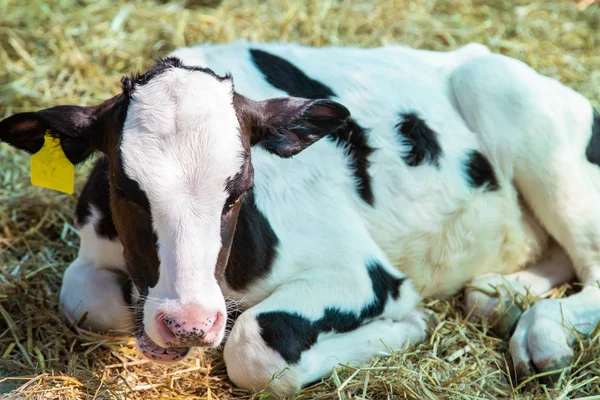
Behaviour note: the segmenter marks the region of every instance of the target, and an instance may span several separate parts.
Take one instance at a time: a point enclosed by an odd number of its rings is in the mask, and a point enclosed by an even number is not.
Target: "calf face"
[[[225,301],[218,283],[226,265],[243,196],[253,183],[250,147],[255,144],[282,157],[290,157],[344,124],[349,115],[347,109],[333,101],[281,98],[256,102],[235,93],[232,78],[218,76],[208,69],[185,66],[176,58],[168,58],[160,61],[144,74],[122,79],[124,92],[95,107],[59,106],[35,112],[17,114],[0,122],[0,140],[31,153],[39,151],[47,133],[59,138],[67,158],[76,165],[97,150],[108,155],[112,215],[124,252],[128,270],[139,292],[137,338],[142,350],[152,358],[163,360],[177,359],[186,353],[190,346],[217,346],[223,338],[226,316]]]

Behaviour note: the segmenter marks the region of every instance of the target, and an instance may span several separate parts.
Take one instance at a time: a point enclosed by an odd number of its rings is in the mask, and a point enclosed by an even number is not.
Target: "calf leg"
[[[425,310],[414,309],[398,322],[388,318],[375,320],[347,333],[336,334],[329,337],[324,337],[316,342],[314,346],[303,354],[301,364],[297,368],[304,373],[303,379],[305,383],[313,382],[329,374],[340,363],[358,367],[362,366],[376,356],[391,356],[390,350],[401,350],[405,347],[423,342],[427,335],[427,323],[430,319],[430,315]]]
[[[61,313],[72,323],[80,323],[82,327],[100,331],[130,332],[133,327],[132,313],[130,307],[133,288],[125,267],[122,245],[117,237],[110,212],[107,173],[108,166],[105,160],[100,160],[94,168],[78,202],[77,211],[77,222],[81,241],[78,256],[64,273],[60,296]]]
[[[537,264],[525,270],[507,275],[493,273],[480,276],[474,279],[465,292],[465,303],[467,312],[476,320],[487,320],[493,331],[501,337],[508,338],[523,312],[523,306],[529,297],[536,298],[541,296],[553,288],[574,278],[574,271],[570,260],[563,249],[555,245],[548,253],[545,259]]]
[[[510,341],[510,350],[518,376],[523,377],[531,376],[538,372],[558,371],[572,364],[574,354],[572,347],[576,340],[591,334],[600,322],[600,288],[592,286],[585,286],[580,292],[566,298],[541,300],[523,314]]]
[[[341,280],[327,279],[314,281],[322,277],[312,276],[310,280],[301,277],[293,282],[282,286],[267,299],[244,312],[235,323],[224,349],[224,355],[230,379],[238,386],[250,390],[256,391],[265,389],[279,396],[292,394],[305,385],[328,375],[338,363],[364,364],[375,356],[389,354],[389,349],[400,349],[409,343],[418,343],[426,337],[426,327],[424,313],[414,310],[418,297],[408,281],[395,277],[399,273],[391,271],[381,275],[386,278],[374,281],[371,273],[372,288],[364,283],[369,281],[369,276],[345,276]],[[364,297],[366,287],[371,293]],[[361,305],[359,310],[349,304]],[[337,302],[332,295],[337,293]]]
[[[573,263],[577,279],[584,287],[580,292],[565,299],[546,299],[537,303],[523,314],[510,341],[510,350],[519,376],[529,376],[537,372],[548,372],[569,366],[573,358],[572,345],[577,338],[589,335],[600,322],[600,197],[593,180],[600,182],[600,176],[596,166],[588,164],[584,159],[583,154],[572,154],[568,151],[554,159],[558,166],[545,173],[532,174],[521,179],[522,191],[548,230],[567,251]]]
[[[591,135],[600,133],[600,123],[589,102],[582,96],[553,80],[541,76],[520,62],[500,56],[481,57],[466,64],[453,78],[452,84],[460,111],[473,131],[478,132],[490,156],[506,175],[512,176],[517,187],[527,203],[546,229],[565,250],[572,261],[576,276],[584,286],[580,292],[566,299],[548,299],[540,301],[522,315],[510,343],[510,349],[518,372],[523,375],[552,370],[569,365],[573,352],[570,346],[578,335],[590,334],[600,321],[600,193],[599,189],[600,175],[598,166],[591,163],[597,153],[598,138]]]

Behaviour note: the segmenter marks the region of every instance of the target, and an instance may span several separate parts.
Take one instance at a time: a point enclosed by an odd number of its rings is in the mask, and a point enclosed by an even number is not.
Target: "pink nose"
[[[225,322],[225,316],[220,312],[206,312],[198,311],[197,307],[185,307],[181,312],[171,315],[166,315],[162,313],[157,314],[156,319],[159,329],[159,334],[168,346],[176,346],[205,347],[218,345],[220,340],[221,332]]]

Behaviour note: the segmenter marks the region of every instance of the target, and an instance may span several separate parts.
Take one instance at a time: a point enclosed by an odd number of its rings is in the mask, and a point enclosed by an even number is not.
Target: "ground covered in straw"
[[[154,59],[177,47],[211,41],[226,42],[237,38],[292,41],[310,45],[343,44],[374,46],[390,43],[402,43],[421,48],[447,50],[475,40],[519,59],[586,94],[598,107],[600,99],[600,11],[597,5],[586,6],[569,0],[390,0],[228,1],[208,7],[197,1],[159,2],[140,0],[125,3],[85,0],[0,0],[0,117],[59,104],[94,104],[118,92],[120,76],[148,67]],[[62,272],[77,253],[78,237],[71,224],[77,194],[69,196],[30,186],[28,178],[28,157],[0,145],[0,393],[16,389],[8,398],[248,398],[252,396],[230,387],[219,354],[200,355],[174,367],[152,364],[138,357],[130,342],[71,329],[57,316],[57,300]],[[599,339],[582,341],[576,364],[564,372],[556,389],[534,383],[518,386],[510,377],[505,344],[484,327],[466,323],[458,297],[447,302],[432,301],[427,304],[438,313],[441,322],[428,342],[414,350],[376,361],[362,369],[340,368],[331,377],[299,394],[301,399],[324,398],[574,398],[600,394]],[[81,189],[87,167],[77,170],[77,191]],[[567,285],[549,295],[559,296],[569,289]]]

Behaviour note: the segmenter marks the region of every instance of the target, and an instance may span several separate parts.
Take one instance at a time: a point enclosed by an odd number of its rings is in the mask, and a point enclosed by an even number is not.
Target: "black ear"
[[[350,112],[342,105],[333,101],[324,99],[313,100],[289,97],[272,99],[256,102],[236,95],[236,107],[242,116],[241,121],[243,125],[248,125],[251,132],[251,145],[257,144],[269,151],[283,157],[290,157],[298,153],[328,134],[344,126],[350,116]]]
[[[58,106],[34,112],[19,113],[0,121],[0,141],[5,142],[16,148],[32,153],[38,152],[44,144],[44,136],[48,131],[53,137],[58,137],[67,158],[74,164],[82,162],[97,150],[103,151],[104,143],[106,143],[105,130],[120,96],[116,96],[99,105],[86,107],[78,106]]]

